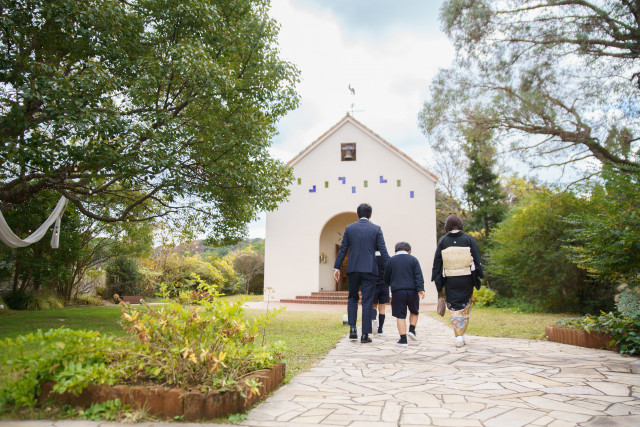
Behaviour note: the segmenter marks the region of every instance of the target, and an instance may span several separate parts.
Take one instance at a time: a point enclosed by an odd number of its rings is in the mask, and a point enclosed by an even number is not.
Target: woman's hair
[[[462,221],[457,215],[453,214],[452,214],[447,217],[447,218],[445,222],[445,232],[449,232],[453,230],[461,230],[463,229],[463,225]]]

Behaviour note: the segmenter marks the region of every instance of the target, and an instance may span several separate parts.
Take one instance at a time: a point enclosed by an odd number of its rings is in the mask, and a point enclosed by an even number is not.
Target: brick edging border
[[[173,388],[119,385],[112,386],[106,385],[88,385],[77,397],[71,393],[58,394],[52,392],[54,382],[43,383],[38,401],[40,405],[49,399],[59,404],[65,404],[87,408],[93,403],[100,403],[118,398],[125,404],[129,404],[132,409],[144,410],[151,415],[163,418],[173,418],[181,415],[185,421],[195,421],[203,419],[211,419],[224,417],[230,414],[245,412],[281,384],[285,377],[287,366],[283,363],[278,363],[268,368],[251,373],[242,379],[255,379],[261,383],[258,394],[252,393],[248,387],[244,386],[242,392],[237,390],[223,392],[211,391],[204,393],[197,390]]]
[[[613,338],[610,334],[604,334],[596,332],[588,332],[582,329],[566,328],[562,327],[546,326],[545,329],[545,334],[550,341],[555,342],[591,348],[605,349],[615,351],[619,350],[617,346],[612,346],[609,344]]]

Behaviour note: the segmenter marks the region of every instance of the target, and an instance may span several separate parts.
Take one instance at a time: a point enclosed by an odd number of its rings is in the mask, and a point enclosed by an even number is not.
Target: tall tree
[[[199,217],[190,223],[216,237],[239,237],[259,211],[272,209],[286,197],[292,174],[282,162],[272,159],[267,151],[278,119],[298,104],[295,88],[299,75],[295,67],[279,58],[277,44],[278,25],[268,14],[270,0],[30,0],[14,0],[1,3],[0,18],[0,207],[4,212],[10,205],[22,204],[45,190],[52,190],[69,199],[83,215],[102,222],[137,221],[186,211]]]
[[[456,47],[457,59],[453,68],[441,70],[432,83],[430,99],[425,104],[420,114],[420,125],[436,147],[460,133],[459,126],[481,125],[495,130],[500,141],[509,142],[499,146],[499,152],[520,155],[534,167],[551,166],[566,168],[577,165],[583,179],[596,172],[604,162],[618,165],[620,173],[626,173],[639,162],[640,130],[640,19],[640,3],[634,1],[528,0],[449,0],[444,3],[441,13],[443,28]]]
[[[57,293],[68,304],[78,291],[78,287],[88,269],[100,267],[112,258],[118,256],[138,256],[150,252],[152,245],[152,224],[136,222],[105,223],[88,218],[80,214],[74,206],[69,205],[63,217],[59,248],[53,251],[49,246],[49,241],[52,231],[39,242],[27,247],[13,249],[0,244],[0,280],[11,281],[13,289],[35,291],[46,290]],[[20,237],[25,237],[42,223],[49,213],[45,207],[57,196],[52,191],[46,191],[29,201],[14,207],[5,214],[7,222]]]
[[[248,294],[252,291],[256,293],[262,292],[263,286],[255,285],[251,286],[255,278],[264,274],[264,254],[253,249],[250,245],[249,248],[239,251],[234,255],[233,265],[236,272],[241,275],[245,283],[245,293]]]
[[[572,259],[594,276],[619,283],[623,282],[640,285],[640,198],[638,192],[640,185],[640,167],[632,173],[622,174],[607,166],[603,173],[604,182],[592,185],[590,190],[589,207],[571,216],[570,220],[573,239],[578,243],[572,247]]]
[[[579,243],[572,239],[572,225],[567,223],[566,219],[589,208],[585,202],[569,192],[555,192],[543,188],[536,192],[529,192],[511,209],[503,222],[493,231],[488,251],[487,279],[492,287],[503,295],[510,296],[529,302],[538,308],[559,312],[597,313],[601,310],[609,310],[613,308],[613,297],[615,293],[615,284],[610,281],[595,281],[587,275],[586,271],[571,260],[571,248]]]
[[[506,196],[502,192],[498,174],[494,172],[496,161],[496,154],[492,139],[492,132],[475,128],[465,130],[467,140],[463,148],[469,160],[467,171],[467,180],[463,187],[471,209],[473,227],[478,230],[483,230],[485,237],[489,236],[490,230],[501,222],[506,212],[504,201]]]

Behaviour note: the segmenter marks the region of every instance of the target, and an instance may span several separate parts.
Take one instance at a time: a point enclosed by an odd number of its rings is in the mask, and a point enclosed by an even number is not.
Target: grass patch
[[[574,317],[576,315],[568,314],[530,313],[514,313],[509,310],[504,308],[478,307],[471,310],[469,326],[466,334],[473,335],[491,337],[499,337],[533,339],[544,339],[546,326],[554,325],[559,318]],[[448,311],[442,318],[434,311],[429,311],[424,313],[450,326],[450,319]]]
[[[281,340],[286,342],[285,361],[287,369],[285,381],[289,381],[294,376],[311,368],[329,352],[348,331],[342,323],[343,312],[312,312],[292,311],[288,312],[285,310],[277,315],[267,327],[265,338],[265,344]],[[251,310],[247,309],[246,316],[253,316],[264,314],[264,310]]]
[[[0,311],[0,339],[13,338],[35,332],[39,329],[45,330],[66,327],[75,330],[96,330],[102,333],[108,333],[118,336],[125,336],[126,334],[119,324],[119,320],[122,308],[118,306],[104,306],[100,307],[72,307],[61,309],[34,311],[20,311],[4,310]]]

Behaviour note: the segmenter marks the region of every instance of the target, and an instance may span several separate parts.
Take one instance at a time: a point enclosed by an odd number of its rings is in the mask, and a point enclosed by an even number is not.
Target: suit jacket
[[[369,273],[377,275],[377,266],[375,252],[380,251],[382,257],[382,261],[386,264],[389,258],[381,228],[366,219],[360,219],[360,220],[347,226],[345,230],[334,268],[339,270],[349,249],[349,255],[347,261],[346,273],[358,272]]]

